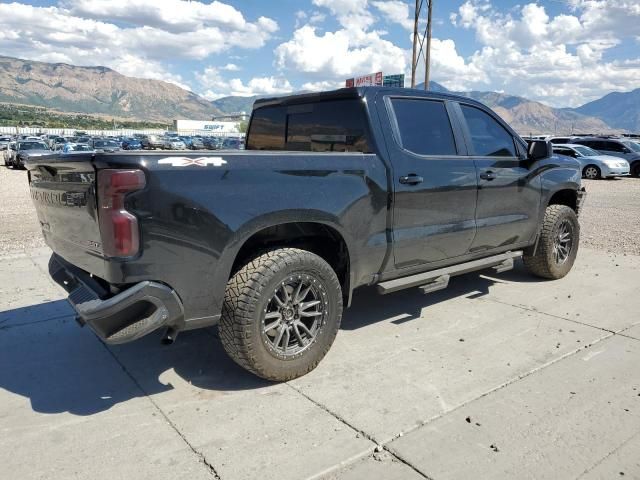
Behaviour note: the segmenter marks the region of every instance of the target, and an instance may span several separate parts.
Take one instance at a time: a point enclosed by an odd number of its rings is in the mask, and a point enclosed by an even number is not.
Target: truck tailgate
[[[39,222],[46,242],[51,249],[66,260],[83,269],[99,276],[103,273],[104,265],[96,199],[96,171],[92,162],[92,154],[60,157],[54,156],[41,157],[28,162],[30,189],[31,197],[35,206]]]

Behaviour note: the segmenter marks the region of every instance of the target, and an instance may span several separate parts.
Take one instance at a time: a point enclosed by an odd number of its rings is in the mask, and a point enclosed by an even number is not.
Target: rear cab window
[[[426,99],[397,97],[390,100],[397,126],[397,135],[401,148],[418,155],[431,156],[452,156],[457,155],[456,145],[450,119],[443,101]]]
[[[372,153],[368,132],[366,112],[362,101],[358,99],[346,99],[288,105],[278,105],[261,107],[254,111],[247,135],[247,150],[275,150],[325,152],[351,152]]]

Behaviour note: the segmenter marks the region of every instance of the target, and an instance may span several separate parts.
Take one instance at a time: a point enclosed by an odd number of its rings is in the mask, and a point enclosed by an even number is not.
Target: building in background
[[[179,119],[173,121],[173,130],[180,133],[200,132],[204,134],[222,134],[239,133],[239,122],[237,121],[188,120]]]

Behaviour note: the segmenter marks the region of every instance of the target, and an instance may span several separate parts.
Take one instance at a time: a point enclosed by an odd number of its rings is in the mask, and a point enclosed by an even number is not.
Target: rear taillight
[[[137,254],[139,250],[140,236],[137,218],[125,209],[124,201],[127,194],[144,188],[146,182],[144,173],[140,170],[124,170],[107,169],[99,171],[97,176],[98,202],[99,209],[98,213],[103,252],[108,257],[128,257]]]

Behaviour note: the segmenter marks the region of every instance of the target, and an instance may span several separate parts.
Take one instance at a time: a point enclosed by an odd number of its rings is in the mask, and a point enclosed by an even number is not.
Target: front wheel
[[[265,379],[277,381],[287,381],[306,374],[317,366],[332,345],[340,325],[343,305],[341,287],[335,272],[324,259],[308,251],[292,248],[283,248],[264,253],[246,264],[232,276],[227,285],[221,320],[219,326],[220,339],[225,350],[234,361],[249,371]]]
[[[574,264],[579,245],[580,226],[575,211],[566,205],[550,205],[546,209],[542,226],[535,253],[525,251],[523,258],[525,267],[536,276],[549,279],[559,279],[568,274]]]
[[[593,165],[589,165],[583,169],[583,176],[584,178],[593,180],[601,178],[601,172],[599,168],[597,166]]]

